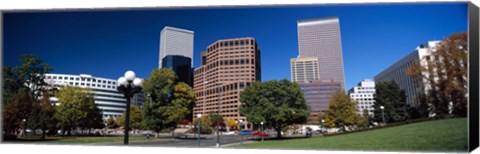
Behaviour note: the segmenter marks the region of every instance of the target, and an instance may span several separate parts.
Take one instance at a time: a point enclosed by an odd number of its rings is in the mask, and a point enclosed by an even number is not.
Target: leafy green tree
[[[52,105],[47,94],[39,101],[41,102],[36,102],[32,104],[31,114],[30,115],[28,119],[28,124],[29,128],[34,129],[41,129],[42,131],[42,139],[45,139],[47,129],[48,130],[54,130],[56,127],[57,121],[55,117],[54,118],[55,113],[55,109]]]
[[[147,100],[144,104],[143,115],[146,127],[153,130],[158,134],[161,130],[169,128],[174,130],[175,126],[187,117],[191,112],[195,98],[191,87],[182,82],[178,83],[176,82],[177,78],[174,72],[170,69],[156,69],[152,71],[149,78],[144,80],[143,89],[147,96]]]
[[[217,113],[212,113],[214,114],[210,114],[208,115],[210,120],[211,120],[212,125],[210,126],[215,127],[221,127],[224,123],[224,118],[220,115]]]
[[[254,123],[266,122],[270,126],[274,128],[277,132],[277,137],[281,138],[281,130],[291,124],[298,124],[306,122],[309,115],[309,108],[297,83],[284,79],[279,81],[276,80],[272,80],[264,82],[256,82],[244,89],[240,94],[240,99],[241,103],[240,110],[241,115],[246,116],[248,120]]]
[[[174,130],[179,123],[183,120],[187,118],[188,115],[191,115],[191,112],[193,108],[195,97],[192,88],[185,83],[183,82],[178,82],[174,87],[173,92],[173,96],[170,104],[168,104],[165,106],[159,108],[160,112],[162,112],[164,117],[166,117],[165,122],[166,126],[172,128],[170,129]],[[173,130],[172,133],[172,137],[174,137],[174,132]]]
[[[130,129],[142,129],[143,127],[143,122],[142,113],[139,107],[134,105],[133,105],[131,106],[130,107],[130,118],[129,125]],[[124,126],[125,124],[125,120],[126,112],[123,112],[122,116],[118,118],[117,119],[116,124],[119,126]]]
[[[3,121],[4,130],[8,133],[18,128],[19,124],[23,122],[23,118],[27,120],[31,112],[31,108],[33,103],[37,102],[39,97],[45,89],[45,81],[44,83],[45,74],[53,69],[47,64],[34,55],[29,54],[19,56],[23,64],[13,67],[8,66],[4,66],[2,71],[3,83],[3,98],[2,102],[3,108],[3,117],[6,117]]]
[[[346,126],[360,125],[363,120],[361,116],[357,114],[358,112],[357,103],[351,99],[350,98],[344,91],[338,90],[332,97],[330,100],[330,103],[328,108],[325,114],[328,115],[328,120],[325,121],[328,123],[334,123],[336,127],[340,127],[344,130]]]
[[[96,104],[92,103],[94,104],[89,104],[88,110],[87,117],[88,118],[84,119],[84,124],[86,129],[89,129],[89,135],[90,133],[90,129],[100,129],[104,128],[104,124],[103,117],[101,111]]]
[[[375,84],[376,94],[375,92],[374,117],[375,121],[379,121],[382,122],[382,111],[379,106],[384,106],[384,113],[385,121],[388,123],[402,121],[406,120],[408,118],[406,102],[406,96],[404,91],[400,89],[398,85],[393,81],[388,81],[384,82],[379,82]]]
[[[204,134],[211,134],[213,131],[213,127],[212,129],[213,124],[212,119],[211,121],[210,116],[202,116],[201,119],[201,133]],[[197,132],[198,128],[198,118],[194,118],[192,124],[193,122],[193,124],[195,128],[192,130],[195,132]]]
[[[58,120],[60,125],[64,130],[68,130],[68,135],[70,135],[72,129],[79,127],[85,127],[85,121],[89,119],[87,119],[89,113],[89,109],[95,109],[90,106],[94,105],[94,97],[88,91],[90,90],[84,88],[67,86],[63,89],[59,90],[56,96],[59,100],[59,104],[56,109],[57,109],[55,116]]]

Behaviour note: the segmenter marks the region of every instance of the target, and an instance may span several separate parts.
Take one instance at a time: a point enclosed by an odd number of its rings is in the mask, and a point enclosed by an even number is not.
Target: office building
[[[193,64],[193,53],[194,37],[194,33],[193,31],[177,28],[165,26],[161,32],[160,40],[159,63],[159,68],[162,68],[162,61],[165,56],[172,55],[178,55],[190,58],[192,61],[191,63]]]
[[[70,86],[86,88],[90,88],[90,93],[94,95],[94,101],[97,106],[101,111],[104,118],[112,117],[114,118],[121,117],[126,108],[126,100],[123,95],[123,94],[117,91],[117,80],[104,78],[96,77],[86,74],[75,75],[59,74],[46,74],[45,82],[49,85],[49,87],[60,89],[66,86]],[[131,100],[131,105],[138,106],[141,110],[143,107],[143,103],[145,100],[144,94],[145,93],[141,92],[134,95]],[[57,104],[59,100],[55,97],[51,97],[50,100],[54,105]]]
[[[337,91],[342,90],[342,86],[341,88],[342,83],[338,81],[328,80],[321,81],[319,80],[314,80],[316,81],[302,82],[299,83],[302,91],[304,93],[304,97],[307,103],[310,108],[310,115],[308,119],[307,123],[312,124],[318,124],[318,116],[321,114],[325,113],[329,106],[330,102],[330,100],[334,95]]]
[[[310,19],[300,20],[297,22],[298,34],[299,58],[305,58],[318,57],[318,70],[319,80],[332,80],[337,81],[342,83],[342,89],[345,89],[344,82],[345,84],[344,75],[344,70],[342,54],[341,40],[339,20],[338,17],[331,17],[327,18]]]
[[[291,77],[292,81],[301,82],[307,82],[315,80],[319,80],[318,63],[318,58],[316,57],[311,57],[307,58],[292,58],[291,61]]]
[[[246,121],[246,118],[240,115],[239,109],[240,105],[239,96],[240,92],[247,86],[256,81],[261,81],[260,58],[260,50],[254,38],[246,37],[248,38],[239,38],[220,40],[208,46],[206,50],[201,53],[202,65],[194,70],[194,85],[193,87],[196,98],[196,104],[193,111],[193,115],[201,114],[205,116],[209,114],[214,114],[220,112],[221,116],[234,119]]]
[[[420,96],[425,94],[425,91],[428,90],[428,87],[423,80],[415,81],[409,76],[406,72],[408,68],[413,66],[416,62],[420,62],[420,64],[425,65],[428,60],[433,60],[433,58],[430,58],[431,53],[436,50],[436,46],[440,41],[431,41],[426,44],[421,45],[412,52],[387,68],[375,76],[375,82],[395,81],[398,85],[401,90],[404,90],[407,96],[406,103],[409,106],[414,107],[418,107],[419,103]]]
[[[306,101],[310,107],[311,111],[308,123],[313,124],[318,124],[318,115],[325,113],[329,106],[331,97],[339,90],[345,91],[344,71],[343,64],[339,20],[337,17],[331,17],[327,18],[307,19],[297,21],[299,54],[297,58],[291,58],[291,80],[299,83],[304,94]]]
[[[173,70],[177,76],[177,81],[186,83],[187,84],[191,86],[193,86],[193,69],[191,66],[191,58],[185,57],[186,56],[172,55],[168,55],[163,58],[162,63],[162,68],[169,68]]]
[[[374,93],[375,95],[375,82],[369,79],[366,79],[361,82],[357,84],[357,86],[351,88],[348,92],[348,94],[352,100],[354,100],[358,103],[357,106],[360,115],[363,115],[363,110],[367,110],[369,115],[373,115],[374,113],[374,109],[373,105],[375,104]]]

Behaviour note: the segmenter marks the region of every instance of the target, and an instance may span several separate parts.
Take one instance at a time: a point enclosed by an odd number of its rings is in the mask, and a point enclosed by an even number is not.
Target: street
[[[190,147],[195,148],[199,147],[198,144],[196,136],[188,136],[188,138],[178,138],[166,140],[145,141],[139,142],[130,142],[128,146],[144,146],[167,147]],[[202,135],[200,141],[200,147],[203,147],[212,148],[216,147],[217,140],[217,136],[215,135]],[[236,144],[240,144],[241,140],[241,137],[236,135],[221,135],[220,138],[220,144],[222,148],[226,145]],[[243,136],[243,142],[251,142],[249,141],[257,142],[254,137],[253,137],[249,135],[247,136]],[[106,144],[96,144],[99,145],[112,145],[116,146],[125,145],[122,143],[108,143]],[[253,140],[248,140],[251,139]]]

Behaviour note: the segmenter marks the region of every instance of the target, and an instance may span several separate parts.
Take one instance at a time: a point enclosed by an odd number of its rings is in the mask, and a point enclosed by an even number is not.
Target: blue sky
[[[147,78],[150,72],[158,66],[160,31],[165,26],[169,26],[187,29],[194,31],[194,67],[200,66],[200,53],[209,45],[221,39],[244,37],[255,37],[261,49],[262,80],[266,80],[290,78],[290,59],[298,56],[297,20],[335,16],[339,16],[344,61],[346,88],[350,88],[366,78],[373,79],[375,75],[415,49],[418,45],[431,40],[440,40],[453,33],[467,31],[467,3],[408,3],[404,4],[368,4],[322,5],[243,7],[186,8],[119,10],[69,11],[17,12],[5,13],[3,17],[4,65],[14,66],[20,64],[19,55],[27,53],[34,53],[54,68],[53,73],[70,74],[90,74],[94,76],[117,79],[127,70],[134,70],[139,78]]]

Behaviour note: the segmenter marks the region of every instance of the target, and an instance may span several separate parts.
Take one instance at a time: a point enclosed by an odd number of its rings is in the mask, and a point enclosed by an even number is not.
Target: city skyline
[[[151,71],[158,65],[159,37],[160,30],[166,26],[178,27],[195,31],[194,50],[193,59],[195,68],[200,67],[200,52],[212,42],[222,39],[244,37],[253,37],[261,44],[262,56],[262,81],[287,78],[291,80],[289,71],[290,59],[298,56],[298,49],[296,21],[302,19],[338,16],[340,20],[343,56],[345,73],[345,88],[349,89],[364,78],[372,78],[377,74],[415,49],[415,47],[430,40],[439,40],[453,33],[467,30],[466,3],[437,3],[429,4],[422,4],[342,5],[332,5],[273,7],[219,8],[202,9],[198,8],[187,9],[105,11],[80,11],[31,13],[5,13],[4,18],[4,66],[8,65],[13,66],[19,64],[19,54],[34,53],[55,69],[51,73],[70,74],[88,74],[110,78],[117,78],[129,69],[136,71],[139,77],[147,78]],[[382,56],[374,59],[373,63],[369,58]]]

